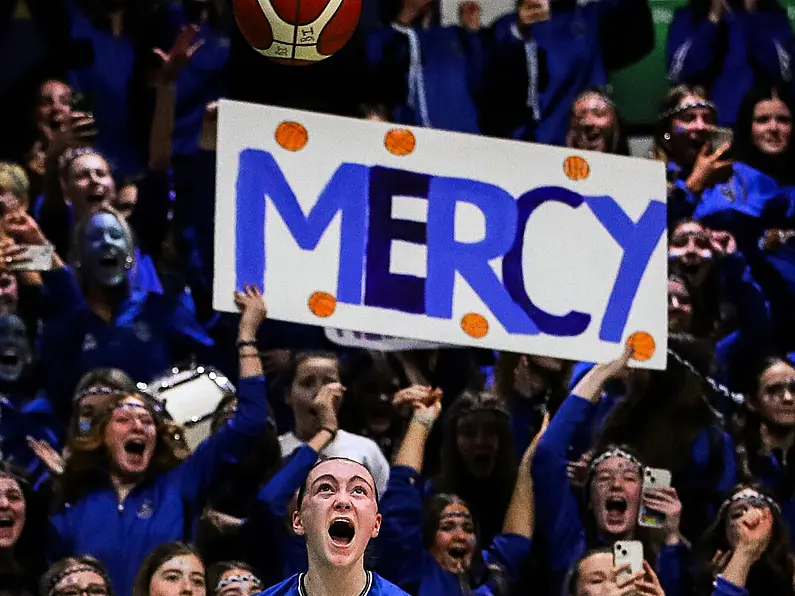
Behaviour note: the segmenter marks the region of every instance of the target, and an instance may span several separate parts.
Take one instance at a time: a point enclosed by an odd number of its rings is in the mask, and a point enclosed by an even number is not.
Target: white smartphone
[[[645,494],[646,491],[671,487],[671,482],[672,476],[670,471],[664,469],[652,468],[644,468],[642,493]],[[665,517],[662,513],[646,507],[645,500],[642,495],[639,511],[638,523],[640,526],[652,528],[662,528],[665,521]]]
[[[631,575],[635,575],[643,571],[643,563],[644,559],[643,546],[642,542],[638,541],[617,541],[613,547],[614,568],[629,566]]]
[[[733,131],[731,128],[717,127],[711,131],[711,146],[713,151],[714,151],[726,145],[731,145],[733,141]]]
[[[10,263],[9,269],[16,271],[47,271],[52,268],[53,246],[49,244],[43,245],[29,245],[25,247],[24,258],[24,262]]]

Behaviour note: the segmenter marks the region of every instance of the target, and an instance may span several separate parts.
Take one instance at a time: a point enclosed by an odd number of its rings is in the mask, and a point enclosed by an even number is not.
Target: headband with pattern
[[[110,581],[103,571],[91,565],[83,564],[68,567],[68,568],[61,573],[52,578],[49,584],[47,591],[47,596],[54,596],[56,586],[69,576],[77,573],[86,572],[91,572],[100,576],[105,583],[106,587],[110,585]]]
[[[593,459],[590,465],[590,472],[593,473],[598,465],[607,459],[617,457],[625,459],[635,464],[638,468],[643,469],[644,467],[638,458],[619,447],[611,447],[604,451],[600,455]]]
[[[780,506],[775,500],[768,496],[759,492],[752,488],[745,488],[723,501],[718,511],[718,517],[721,517],[725,510],[732,504],[738,501],[760,501],[779,512],[781,511]]]
[[[250,583],[261,588],[262,583],[259,578],[252,574],[244,574],[242,575],[233,575],[220,580],[215,588],[215,592],[217,593],[227,586],[234,583]]]
[[[683,112],[689,109],[696,108],[706,108],[717,112],[717,107],[713,102],[706,100],[702,100],[700,101],[681,103],[674,107],[658,115],[658,120],[666,120]]]

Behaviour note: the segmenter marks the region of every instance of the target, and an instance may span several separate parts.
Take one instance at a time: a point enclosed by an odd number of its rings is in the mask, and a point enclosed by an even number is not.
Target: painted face
[[[613,567],[613,556],[609,553],[598,552],[593,554],[582,560],[579,564],[578,575],[578,579],[575,591],[575,596],[608,596],[615,587],[614,583],[611,579]]]
[[[347,568],[360,562],[370,540],[378,536],[381,522],[373,479],[368,470],[360,464],[348,460],[332,459],[315,466],[306,481],[306,491],[300,509],[293,514],[293,529],[296,534],[305,536],[309,555],[329,566]]]
[[[776,362],[762,373],[759,380],[759,388],[756,405],[763,419],[780,426],[795,427],[795,368],[783,362]]]
[[[82,219],[94,208],[105,202],[113,201],[116,193],[115,183],[112,177],[110,167],[103,157],[97,154],[91,153],[74,158],[66,172],[63,187],[64,196],[73,204],[76,219]]]
[[[460,418],[457,424],[456,444],[463,461],[470,473],[477,478],[481,479],[489,477],[494,469],[500,444],[497,418],[498,414],[488,411],[470,413]]]
[[[8,549],[15,545],[21,534],[26,521],[26,504],[22,490],[16,479],[5,476],[0,476],[0,549]]]
[[[778,98],[759,101],[754,108],[751,129],[752,142],[761,152],[770,155],[782,154],[788,147],[792,130],[792,115],[786,104]]]
[[[71,88],[67,85],[58,81],[47,81],[41,86],[39,100],[36,111],[36,123],[40,130],[49,136],[53,130],[58,130],[71,114],[72,92]]]
[[[431,547],[430,553],[442,568],[453,573],[460,573],[469,569],[476,546],[476,540],[475,527],[469,510],[464,504],[455,503],[446,506],[441,513],[434,543]]]
[[[641,490],[641,473],[638,465],[623,457],[611,457],[601,462],[595,470],[591,488],[591,506],[600,534],[609,537],[630,537],[636,528]]]
[[[668,326],[669,332],[675,333],[680,332],[686,332],[691,328],[693,316],[693,307],[690,295],[688,289],[681,280],[668,278]]]
[[[205,569],[201,560],[193,554],[174,557],[163,563],[155,572],[150,581],[149,596],[206,596]]]
[[[235,568],[223,573],[219,581],[220,589],[216,589],[215,596],[252,596],[262,591],[263,587],[261,581],[248,571],[243,569]]]
[[[567,145],[571,148],[609,153],[612,149],[618,126],[615,110],[605,98],[596,93],[589,93],[577,101],[573,108],[569,132],[567,138]]]
[[[82,265],[87,274],[103,286],[114,287],[122,283],[126,277],[126,273],[132,262],[134,248],[131,239],[122,225],[114,215],[106,212],[100,212],[93,215],[85,228],[83,242]]]
[[[693,164],[699,152],[705,143],[709,141],[710,132],[714,129],[716,121],[715,111],[708,107],[702,106],[687,108],[672,118],[671,127],[671,146],[674,155],[681,165],[686,166]],[[703,101],[703,97],[692,95],[687,95],[679,102],[679,106],[698,103]]]
[[[18,300],[18,286],[16,276],[9,272],[0,272],[0,312],[13,313],[17,312]]]
[[[101,575],[94,571],[84,570],[68,574],[56,584],[53,590],[53,596],[107,596],[109,592],[107,585]]]
[[[713,258],[712,248],[708,234],[704,227],[696,222],[689,222],[678,225],[671,238],[669,248],[669,259],[678,261],[682,266],[690,284],[697,288],[703,284],[712,266]]]
[[[296,429],[300,435],[314,435],[320,427],[313,409],[313,402],[320,389],[327,384],[339,382],[339,364],[335,359],[319,357],[312,357],[301,362],[298,366],[287,399],[287,403],[293,410],[296,423]]]
[[[10,383],[17,382],[33,358],[25,324],[18,316],[11,314],[0,314],[0,380]]]
[[[136,397],[128,397],[118,404],[112,414],[105,431],[105,442],[111,460],[117,473],[126,477],[135,477],[144,474],[148,467],[155,449],[157,440],[157,433],[155,421],[152,414],[141,399]]]

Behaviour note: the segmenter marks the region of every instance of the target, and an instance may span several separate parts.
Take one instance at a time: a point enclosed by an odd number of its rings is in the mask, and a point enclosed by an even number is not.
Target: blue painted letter
[[[629,314],[639,286],[652,254],[664,233],[666,226],[666,205],[658,201],[651,201],[638,222],[633,222],[613,199],[607,196],[586,197],[588,205],[602,225],[623,250],[623,255],[619,270],[606,310],[600,330],[600,340],[616,343],[621,341]]]
[[[237,183],[236,262],[237,290],[247,283],[264,286],[266,261],[264,234],[266,213],[265,200],[269,198],[300,248],[311,251],[315,248],[338,212],[342,213],[338,286],[336,298],[340,303],[361,304],[361,290],[364,261],[365,236],[367,225],[368,167],[356,164],[343,164],[333,175],[308,215],[304,214],[276,161],[270,153],[254,149],[247,149],[240,152]]]
[[[452,317],[452,306],[456,271],[469,284],[509,333],[536,334],[537,330],[527,316],[506,292],[489,263],[493,259],[502,256],[511,246],[516,226],[516,206],[514,198],[504,190],[490,184],[462,179],[436,177],[431,180],[429,195],[427,272],[426,289],[426,312],[429,316],[448,319]],[[455,212],[457,203],[471,203],[483,213],[485,220],[485,237],[482,241],[468,244],[457,242],[455,238]]]
[[[366,305],[416,314],[425,314],[425,279],[409,275],[389,273],[392,240],[401,240],[422,245],[426,244],[426,223],[401,220],[392,220],[393,196],[407,196],[428,199],[429,175],[375,166],[371,169],[369,200],[370,209],[364,301]]]
[[[525,289],[522,263],[524,234],[529,220],[536,208],[548,201],[556,201],[576,209],[583,203],[583,197],[577,193],[560,187],[543,187],[527,192],[517,200],[518,223],[510,252],[506,254],[502,262],[503,282],[509,294],[524,310],[541,331],[549,335],[558,336],[578,336],[586,330],[592,317],[585,313],[573,311],[563,315],[554,315],[542,310],[532,302]]]

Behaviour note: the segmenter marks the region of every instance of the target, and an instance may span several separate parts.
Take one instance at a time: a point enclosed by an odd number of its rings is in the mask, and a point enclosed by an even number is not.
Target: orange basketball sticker
[[[652,336],[645,332],[634,332],[627,340],[627,345],[631,347],[633,351],[632,358],[639,361],[645,361],[650,359],[655,352],[656,346],[655,342]]]
[[[410,130],[404,129],[393,129],[388,132],[385,137],[385,148],[391,153],[397,156],[404,156],[412,153],[416,145],[416,138]]]
[[[569,156],[564,162],[564,172],[569,179],[574,180],[582,180],[587,178],[590,174],[590,167],[588,163],[584,158],[577,156]]]
[[[308,304],[309,310],[318,317],[325,318],[330,316],[335,312],[336,306],[336,300],[334,296],[325,292],[315,292],[309,297]]]
[[[287,121],[280,124],[276,129],[275,138],[278,144],[287,151],[298,151],[304,148],[308,142],[308,133],[305,127],[299,123]]]
[[[475,313],[467,313],[461,320],[461,327],[465,333],[474,338],[479,339],[484,337],[488,334],[489,326],[488,322],[482,315]]]

